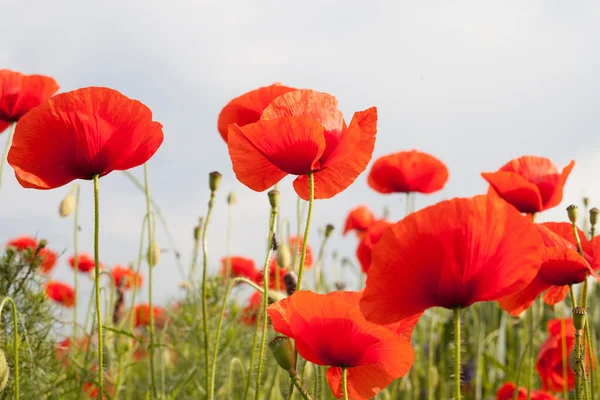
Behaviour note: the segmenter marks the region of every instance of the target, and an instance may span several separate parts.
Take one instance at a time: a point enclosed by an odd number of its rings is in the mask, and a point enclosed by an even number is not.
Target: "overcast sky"
[[[572,158],[577,161],[566,188],[564,203],[541,216],[541,220],[565,219],[564,207],[588,195],[594,204],[600,206],[599,161],[600,95],[600,4],[592,0],[569,2],[556,0],[514,1],[264,1],[108,1],[104,2],[0,0],[0,68],[50,75],[58,81],[62,92],[93,85],[111,87],[148,105],[164,128],[165,142],[149,164],[151,191],[169,224],[187,270],[191,258],[193,226],[206,209],[209,194],[207,176],[214,169],[224,174],[208,236],[211,272],[215,272],[225,249],[227,194],[234,190],[240,200],[235,210],[234,252],[263,262],[269,207],[266,193],[255,193],[236,181],[225,145],[216,129],[218,113],[229,100],[249,90],[276,82],[335,94],[348,122],[355,111],[377,106],[380,114],[374,158],[391,152],[415,148],[433,154],[446,163],[451,175],[445,190],[433,195],[416,197],[419,208],[447,198],[474,195],[488,190],[481,171],[494,171],[510,159],[527,154],[550,157],[562,169]],[[6,167],[0,195],[0,243],[23,233],[46,238],[53,249],[72,254],[72,218],[60,219],[56,209],[70,186],[50,191],[25,190],[18,185],[10,167]],[[126,264],[137,257],[140,228],[145,209],[143,194],[119,171],[100,180],[101,213],[100,252],[104,264]],[[330,200],[316,201],[311,244],[317,248],[317,228],[331,222],[338,228],[329,246],[354,259],[356,238],[340,236],[346,211],[363,202],[379,213],[388,205],[393,220],[403,217],[404,204],[398,195],[380,196],[366,185],[366,171],[349,189]],[[161,264],[155,268],[156,294],[159,303],[175,295],[180,277],[171,254],[164,254]],[[81,250],[92,253],[93,223],[92,184],[82,181]],[[296,198],[289,179],[282,181],[282,215],[295,221]],[[63,255],[53,277],[70,282],[73,276]],[[163,231],[157,232],[160,245],[168,247]],[[92,286],[84,285],[84,303]],[[142,169],[131,170],[141,179]],[[2,149],[7,137],[0,136]]]

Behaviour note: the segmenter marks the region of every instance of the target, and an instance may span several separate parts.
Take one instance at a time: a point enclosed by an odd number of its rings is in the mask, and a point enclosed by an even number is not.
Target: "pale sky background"
[[[192,257],[192,228],[205,212],[209,194],[207,176],[214,169],[224,174],[208,236],[211,273],[215,273],[225,250],[227,194],[234,190],[239,200],[235,210],[234,253],[263,261],[269,206],[266,194],[253,192],[235,180],[226,146],[217,131],[217,114],[229,100],[249,90],[276,82],[335,94],[348,122],[355,111],[378,106],[379,125],[374,158],[391,152],[415,148],[433,154],[447,164],[451,176],[444,190],[431,196],[417,196],[418,208],[449,198],[475,195],[488,190],[481,171],[494,171],[510,159],[527,154],[550,157],[561,169],[573,158],[577,162],[567,185],[562,205],[542,214],[539,220],[565,220],[564,207],[589,195],[593,205],[599,205],[600,95],[600,3],[592,0],[478,1],[169,1],[109,1],[101,2],[0,0],[0,68],[50,75],[59,82],[61,92],[94,85],[111,87],[148,105],[164,127],[165,141],[149,165],[151,193],[168,221],[187,272]],[[72,252],[72,218],[59,219],[57,208],[70,186],[46,192],[22,189],[7,165],[0,194],[0,244],[22,233],[47,239],[51,248],[66,252],[52,276],[71,283],[73,275],[65,260]],[[126,264],[137,257],[140,228],[145,209],[144,196],[122,173],[116,172],[100,180],[101,213],[100,252],[105,265]],[[405,203],[397,195],[382,196],[366,186],[367,169],[348,190],[330,200],[316,201],[310,244],[317,248],[317,228],[332,222],[337,228],[329,248],[353,259],[357,240],[352,236],[340,236],[346,211],[363,202],[379,213],[388,205],[393,221],[402,217]],[[155,270],[157,303],[162,304],[177,294],[180,277],[171,254],[165,254]],[[93,203],[91,182],[82,182],[81,250],[93,252]],[[289,179],[282,181],[282,214],[295,222],[296,198]],[[85,307],[92,286],[85,276],[80,306]],[[164,248],[168,244],[161,230],[157,238]],[[141,179],[142,169],[131,170]],[[1,149],[7,137],[0,136]]]

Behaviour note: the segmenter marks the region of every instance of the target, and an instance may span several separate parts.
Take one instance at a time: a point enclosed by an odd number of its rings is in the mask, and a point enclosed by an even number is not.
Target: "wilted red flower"
[[[496,400],[513,400],[514,398],[515,384],[511,382],[507,382],[498,390]],[[558,400],[556,397],[549,393],[543,391],[535,390],[531,390],[531,400]],[[516,398],[518,400],[527,400],[527,389],[520,387]]]
[[[277,266],[275,259],[273,259],[269,267],[270,274],[269,275],[269,288],[276,290],[278,286],[279,290],[285,290],[285,283],[283,279],[285,275],[288,271],[288,268],[279,268],[279,285],[276,284],[276,270],[277,272],[276,264]],[[264,270],[258,271],[255,279],[255,283],[263,286]]]
[[[139,304],[134,307],[134,327],[145,326],[150,326],[150,308],[148,304]],[[153,314],[155,326],[163,328],[166,321],[166,312],[162,307],[158,306],[153,306]]]
[[[136,273],[133,269],[120,265],[116,265],[111,269],[111,274],[113,278],[115,286],[118,287],[122,285],[126,289],[130,289],[136,286],[139,288],[142,286],[143,279],[141,274]]]
[[[238,256],[229,257],[229,259],[225,257],[221,259],[222,268],[221,269],[221,273],[224,277],[227,272],[227,263],[230,259],[230,277],[244,277],[252,280],[256,279],[257,272],[254,260]]]
[[[223,139],[227,142],[228,128],[230,124],[236,124],[240,127],[259,121],[264,109],[277,97],[291,91],[296,89],[284,86],[278,83],[268,86],[259,88],[246,93],[230,101],[222,110],[218,118],[218,129]]]
[[[29,249],[29,250],[34,251],[37,249],[38,243],[36,239],[32,237],[28,236],[21,236],[16,238],[9,241],[7,245],[21,251],[25,251]]]
[[[575,329],[573,325],[572,319],[553,319],[548,322],[547,327],[549,335],[548,339],[543,343],[539,350],[536,364],[536,368],[541,380],[543,389],[557,392],[562,391],[565,384],[563,376],[563,354],[562,350],[563,334],[565,339],[567,348],[566,358],[568,363],[575,346]],[[567,386],[569,390],[575,388],[575,378],[573,370],[569,362],[567,366]]]
[[[94,258],[90,257],[87,253],[78,253],[78,271],[86,273],[94,269],[95,265]],[[69,264],[72,268],[75,268],[75,256],[71,256],[68,260]]]
[[[444,163],[429,154],[423,153],[416,150],[404,151],[386,155],[379,158],[374,162],[368,177],[368,183],[371,188],[380,193],[386,194],[393,193],[405,193],[416,192],[428,194],[441,190],[445,185],[448,179],[448,171]]]
[[[554,207],[561,202],[565,183],[574,165],[573,160],[559,173],[558,169],[552,161],[546,158],[533,156],[524,156],[510,161],[494,173],[481,173],[482,177],[490,184],[490,188],[506,201],[523,213],[536,213]]]
[[[75,293],[72,287],[67,284],[61,282],[55,281],[49,281],[46,285],[46,293],[49,298],[58,303],[68,308],[74,307],[75,302]]]
[[[262,301],[262,294],[256,290],[249,298],[247,304],[244,308],[241,313],[241,321],[245,324],[253,327],[255,325],[258,314]]]
[[[33,108],[44,102],[54,94],[59,88],[55,80],[49,77],[40,75],[26,75],[3,68],[0,72],[0,122],[16,122]],[[0,133],[3,129],[0,126]]]
[[[368,272],[365,291],[360,306],[367,319],[377,323],[390,323],[438,305],[450,309],[466,307],[476,302],[497,300],[522,289],[531,282],[540,269],[543,244],[535,224],[497,197],[477,196],[472,198],[458,198],[442,202],[409,215],[385,231],[382,237],[373,250],[371,267]]]
[[[367,273],[370,267],[372,259],[372,251],[374,246],[378,243],[386,229],[387,229],[394,224],[385,220],[380,220],[371,225],[361,239],[356,250],[356,255],[361,265],[363,272]]]
[[[595,271],[600,267],[595,260],[595,255],[591,244],[582,231],[578,229],[578,235],[581,242],[584,257],[579,254],[571,223],[543,223],[537,225],[545,247],[542,251],[542,264],[538,273],[532,282],[520,291],[499,300],[501,307],[515,317],[529,307],[542,292],[547,291],[544,297],[545,301],[552,305],[564,300],[569,290],[569,285],[583,282],[590,275],[600,280]]]
[[[334,292],[324,295],[302,290],[269,306],[268,311],[275,331],[294,339],[298,353],[308,361],[318,365],[329,366],[326,372],[326,377],[332,392],[337,398],[342,398],[341,376],[343,367],[347,367],[347,385],[350,398],[357,400],[370,399],[394,380],[408,372],[414,360],[414,352],[408,339],[385,327],[368,322],[356,306],[361,293]]]
[[[126,170],[143,164],[156,152],[163,140],[162,124],[152,121],[151,110],[138,101],[132,100],[113,89],[97,87],[88,87],[54,96],[45,103],[32,110],[23,117],[16,126],[12,145],[8,155],[8,162],[14,168],[16,177],[24,188],[49,189],[60,187],[76,179],[92,179],[96,175],[103,176],[115,170]]]
[[[40,260],[40,271],[45,274],[50,272],[56,265],[57,259],[57,254],[51,250],[46,248],[42,248],[38,253]]]
[[[377,111],[375,107],[355,114],[348,128],[345,123],[342,114],[338,108],[337,99],[331,95],[310,90],[295,90],[277,97],[264,111],[259,121],[240,127],[235,124],[229,125],[228,138],[228,147],[234,171],[239,181],[255,191],[263,191],[271,187],[289,174],[299,176],[294,182],[295,192],[304,200],[309,199],[308,174],[313,172],[315,189],[314,195],[316,199],[330,198],[347,188],[366,167],[371,158],[374,146],[377,127]]]
[[[375,218],[371,210],[365,205],[360,205],[350,211],[346,219],[343,234],[344,235],[351,231],[356,231],[359,237],[375,222]]]

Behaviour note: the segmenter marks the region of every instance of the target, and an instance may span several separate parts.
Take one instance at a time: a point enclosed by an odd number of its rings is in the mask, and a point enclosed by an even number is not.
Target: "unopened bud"
[[[272,208],[274,209],[278,208],[279,204],[280,194],[278,190],[272,190],[268,192],[269,201]]]
[[[290,339],[284,336],[278,336],[269,343],[269,347],[275,359],[281,368],[291,374],[295,373],[296,358],[296,354]]]
[[[66,217],[70,215],[73,211],[75,207],[75,197],[72,192],[69,192],[63,199],[60,204],[59,209],[59,215],[62,217]]]
[[[47,245],[47,240],[43,239],[41,239],[38,243],[38,249],[40,250],[46,247]]]
[[[284,275],[283,280],[288,296],[290,296],[296,291],[297,287],[297,281],[298,279],[296,273],[292,271],[289,271]]]
[[[147,253],[147,258],[148,264],[152,267],[156,266],[159,263],[161,255],[161,250],[159,246],[156,241],[154,241],[151,249],[149,246]]]
[[[211,192],[215,192],[219,188],[222,176],[219,172],[215,171],[214,171],[209,174],[209,187],[211,191]]]
[[[589,205],[589,199],[588,197],[584,197],[583,199],[583,203],[585,207],[588,207]]]
[[[586,309],[582,306],[577,306],[579,307],[575,307],[572,311],[573,317],[573,322],[575,329],[579,331],[583,329],[587,320],[587,314]]]
[[[574,224],[577,222],[578,212],[578,207],[575,205],[570,205],[566,208],[568,216],[568,217],[571,223]]]
[[[237,202],[237,197],[234,192],[232,192],[228,195],[227,199],[227,203],[230,205],[235,205]]]
[[[8,382],[9,376],[9,369],[5,354],[2,350],[1,348],[0,351],[0,393],[4,390]]]
[[[325,236],[326,238],[330,237],[334,230],[335,229],[333,225],[331,224],[327,224],[325,228]]]
[[[200,226],[196,226],[193,231],[193,236],[195,241],[199,241],[200,240],[201,232],[201,228]]]
[[[598,220],[598,215],[600,214],[600,210],[598,208],[594,207],[595,208],[590,209],[589,214],[590,223],[592,226],[596,225],[596,224]]]
[[[280,243],[276,254],[276,263],[282,268],[287,268],[291,266],[292,262],[292,257],[291,252],[289,246],[285,243]]]
[[[271,290],[269,290],[268,296],[268,300],[269,304],[272,304],[277,302],[278,301],[285,299],[287,297],[282,293],[277,291]]]

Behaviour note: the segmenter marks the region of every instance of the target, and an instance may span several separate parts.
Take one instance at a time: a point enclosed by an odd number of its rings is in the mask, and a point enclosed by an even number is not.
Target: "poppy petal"
[[[314,193],[315,199],[326,199],[334,196],[350,186],[359,175],[364,171],[372,157],[377,129],[377,109],[373,107],[361,112],[356,112],[349,127],[343,134],[337,149],[330,155],[322,169],[314,173]],[[294,182],[294,188],[299,197],[305,200],[309,200],[308,176],[299,176]]]
[[[41,75],[26,75],[6,69],[0,70],[0,119],[4,121],[15,122],[17,121],[33,108],[44,102],[54,94],[59,88],[56,82],[53,78]]]
[[[538,296],[547,289],[551,287],[551,285],[539,276],[535,276],[537,277],[525,288],[515,293],[503,298],[498,301],[499,305],[512,316],[517,316],[530,307]]]
[[[499,171],[492,173],[482,173],[481,175],[490,185],[493,190],[503,199],[517,208],[520,212],[527,213],[533,213],[541,211],[543,208],[541,195],[537,186],[516,173],[503,171]]]
[[[549,305],[554,305],[559,303],[564,300],[567,296],[569,292],[569,286],[568,285],[564,286],[554,286],[547,290],[544,296],[544,302]]]
[[[347,386],[349,398],[356,400],[367,400],[372,398],[378,393],[389,385],[396,377],[390,374],[387,366],[380,363],[371,364],[348,368],[347,373]],[[337,399],[341,398],[343,389],[341,385],[341,379],[342,369],[338,367],[331,367],[326,372],[326,378],[332,392]]]
[[[544,208],[550,208],[558,205],[562,201],[564,185],[574,166],[574,160],[572,160],[563,170],[560,175],[559,178],[554,187],[554,190],[550,198],[544,203]]]
[[[0,120],[0,133],[2,133],[9,127],[11,123],[6,121]]]

